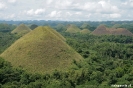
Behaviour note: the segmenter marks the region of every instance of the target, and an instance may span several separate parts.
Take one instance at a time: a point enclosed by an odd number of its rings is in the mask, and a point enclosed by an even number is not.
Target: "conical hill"
[[[55,31],[49,27],[45,26],[40,26],[35,29],[22,37],[13,44],[6,50],[0,55],[2,57],[6,60],[12,63],[12,65],[17,67],[20,66],[27,70],[28,71],[37,73],[41,73],[50,72],[56,69],[59,70],[67,70],[72,64],[73,60],[74,60],[78,61],[83,59],[79,54],[66,44],[63,37]]]
[[[26,34],[32,30],[27,26],[23,24],[21,24],[10,33],[15,34],[19,35],[17,36],[22,36]]]
[[[69,25],[68,26],[66,32],[72,33],[76,33],[82,31],[75,25],[71,24]]]
[[[92,34],[97,35],[103,35],[110,34],[110,31],[108,30],[107,29],[104,25],[101,25],[97,27],[92,33]]]
[[[87,29],[84,29],[80,31],[80,33],[85,34],[89,34],[91,31]]]
[[[48,26],[46,27],[57,36],[63,40],[64,42],[66,40],[63,36],[56,31],[51,28]]]
[[[35,24],[31,24],[33,25],[30,25],[30,29],[33,30],[37,27],[39,26]]]
[[[97,27],[92,33],[92,34],[97,35],[120,35],[133,36],[133,34],[128,30],[124,28],[108,28],[103,25],[101,25]]]
[[[129,36],[133,36],[133,34],[128,30],[124,28],[118,28],[116,29],[111,31],[112,34],[115,35],[124,35]]]

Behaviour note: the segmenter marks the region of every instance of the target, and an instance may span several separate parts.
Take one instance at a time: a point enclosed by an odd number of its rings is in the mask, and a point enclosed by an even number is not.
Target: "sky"
[[[0,20],[52,20],[71,21],[120,21],[129,20],[133,20],[133,0],[0,0]]]

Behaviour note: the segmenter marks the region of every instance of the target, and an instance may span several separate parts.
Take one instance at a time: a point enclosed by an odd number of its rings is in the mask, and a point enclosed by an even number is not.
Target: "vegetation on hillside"
[[[11,25],[3,23],[1,24],[0,25],[0,54],[6,49],[14,42],[20,37],[18,37],[10,33],[16,26],[15,25]]]
[[[10,33],[15,34],[20,37],[30,32],[31,30],[29,27],[24,24],[21,24],[15,28],[15,29]]]
[[[133,34],[128,30],[124,28],[107,28],[106,26],[102,25],[98,26],[92,33],[92,34],[97,35],[120,35],[133,36]]]
[[[33,63],[35,67],[36,65],[37,67],[39,63],[34,63],[34,57],[38,56],[39,55],[38,59],[45,54],[53,56],[54,52],[57,56],[54,57],[54,59],[57,59],[60,61],[59,57],[62,58],[61,55],[65,55],[63,54],[57,55],[58,51],[57,47],[63,46],[61,42],[57,41],[56,46],[52,45],[55,49],[52,49],[50,40],[55,42],[55,39],[62,40],[62,41],[63,42],[67,41],[66,42],[83,57],[84,57],[84,60],[80,61],[72,60],[72,64],[73,64],[69,69],[60,71],[57,69],[58,70],[53,70],[53,72],[46,74],[48,73],[37,74],[33,72],[34,73],[28,73],[20,66],[19,68],[18,66],[14,67],[14,65],[8,62],[1,58],[0,59],[0,87],[3,88],[112,88],[111,86],[116,84],[117,85],[130,85],[131,83],[131,88],[132,88],[133,80],[133,65],[132,67],[133,59],[133,36],[115,35],[104,35],[98,36],[89,34],[75,33],[74,34],[66,32],[56,29],[57,30],[64,36],[63,38],[61,35],[57,35],[56,31],[52,30],[47,27],[49,30],[41,31],[43,30],[36,31],[38,30],[32,30],[35,32],[32,32],[24,38],[20,38],[22,39],[23,43],[22,44],[13,45],[18,47],[14,49],[12,53],[18,53],[14,55],[20,55],[23,53],[27,52],[25,49],[33,51],[36,50],[38,51],[34,52],[34,56],[32,56],[31,52],[27,54],[32,57],[31,59],[32,60],[25,63],[28,64]],[[11,30],[6,32],[2,31],[0,33],[0,48],[1,52],[2,52],[14,42],[18,37],[10,33]],[[49,52],[49,50],[45,50],[47,51],[45,53],[40,51],[46,49],[42,48],[38,48],[38,46],[43,46],[46,42],[41,44],[40,41],[44,39],[45,39],[45,37],[41,37],[45,31],[47,31],[48,32],[44,36],[49,35],[49,37],[47,37],[47,42],[50,42],[50,43],[47,43],[47,49],[50,49],[53,52]],[[121,25],[116,25],[113,27],[118,28],[116,27],[120,26],[128,29],[129,27],[132,32],[132,25],[119,22],[117,23]],[[106,23],[107,27],[111,28],[116,22],[104,22],[102,23]],[[21,46],[27,44],[23,41],[25,40],[30,40],[26,42],[30,44],[27,46],[29,47],[22,48],[17,46],[20,45]],[[31,48],[32,44],[33,45],[38,45],[37,48],[33,48],[33,50]],[[48,64],[48,66],[52,67],[52,66],[56,67],[55,66],[52,62],[52,64]],[[100,22],[95,24],[92,21],[93,26],[96,25],[95,26],[100,24]],[[33,39],[37,40],[30,43],[28,42],[33,40]],[[23,49],[25,50],[21,52],[16,52]],[[21,58],[16,58],[19,59],[16,63],[20,62],[20,59]],[[80,27],[80,23],[74,23],[79,25],[77,26]],[[63,41],[64,37],[67,39]],[[68,55],[67,49],[66,52],[67,56]],[[35,36],[36,33],[39,36]],[[71,57],[71,51],[69,54]],[[25,59],[27,58],[25,57],[21,56]],[[44,62],[45,61],[41,61],[41,63]],[[15,57],[11,58],[14,59]],[[39,52],[40,54],[37,53]],[[54,61],[56,64],[55,60]]]
[[[70,46],[66,44],[65,40],[66,39],[54,30],[49,27],[45,26],[41,26],[39,27],[38,27],[29,33],[22,37],[13,44],[6,50],[1,54],[1,58],[2,57],[6,60],[10,62],[11,62],[12,65],[16,67],[20,66],[27,70],[27,71],[35,73],[49,73],[56,69],[59,70],[66,70],[71,67],[73,60],[78,61],[83,59],[77,52],[73,50]]]
[[[9,33],[6,33],[0,32],[0,54],[5,50],[13,43],[19,38],[17,37],[16,36]]]
[[[30,27],[31,30],[32,28],[32,30],[38,27],[38,25],[34,24],[33,23]]]
[[[67,29],[66,32],[71,33],[77,33],[81,31],[76,25],[70,24],[71,25],[67,25]]]
[[[79,32],[83,34],[87,34],[91,33],[91,31],[87,29],[84,29]]]
[[[20,68],[19,69],[15,69],[13,68],[9,65],[4,64],[2,65],[7,65],[2,68],[1,69],[2,72],[0,74],[2,75],[1,82],[1,87],[15,87],[24,88],[22,87],[29,88],[55,88],[53,87],[60,88],[107,88],[111,88],[111,85],[115,84],[122,85],[128,85],[133,84],[133,76],[132,72],[133,66],[132,68],[133,58],[133,53],[132,55],[133,49],[133,44],[132,46],[133,41],[133,37],[127,36],[96,36],[92,35],[72,34],[64,34],[64,35],[67,39],[67,43],[69,44],[76,50],[85,58],[84,61],[79,62],[73,61],[74,67],[67,71],[60,71],[56,70],[50,74],[35,74],[27,73]],[[5,63],[4,61],[0,59],[0,61],[4,62]],[[7,73],[8,70],[8,75]]]
[[[1,33],[5,32],[4,33],[9,32],[13,30],[13,29],[17,27],[14,25],[4,23],[0,23],[0,32],[3,32]]]

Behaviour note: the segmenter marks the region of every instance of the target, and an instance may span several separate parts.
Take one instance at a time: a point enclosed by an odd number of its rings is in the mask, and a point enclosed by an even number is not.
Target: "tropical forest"
[[[133,86],[133,21],[48,21],[42,20],[38,21],[34,20],[32,21],[28,20],[26,21],[0,21],[0,88],[132,88]]]

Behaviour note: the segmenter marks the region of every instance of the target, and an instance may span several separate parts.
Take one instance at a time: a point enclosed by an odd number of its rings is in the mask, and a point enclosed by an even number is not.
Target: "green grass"
[[[80,31],[80,33],[85,34],[89,34],[91,31],[87,29],[84,29]]]
[[[27,26],[23,24],[21,24],[10,33],[15,34],[19,36],[22,36],[26,34],[32,30]]]
[[[6,50],[0,55],[2,57],[6,60],[12,63],[12,65],[16,67],[20,66],[27,70],[28,71],[34,73],[49,73],[56,69],[59,70],[65,71],[70,67],[71,67],[73,60],[79,61],[79,60],[83,59],[81,56],[70,47],[66,43],[64,40],[65,38],[63,37],[58,33],[49,27],[45,26],[40,26],[35,29],[22,37],[13,44]]]
[[[76,33],[81,31],[76,25],[70,24],[67,29],[66,32],[72,33]]]

